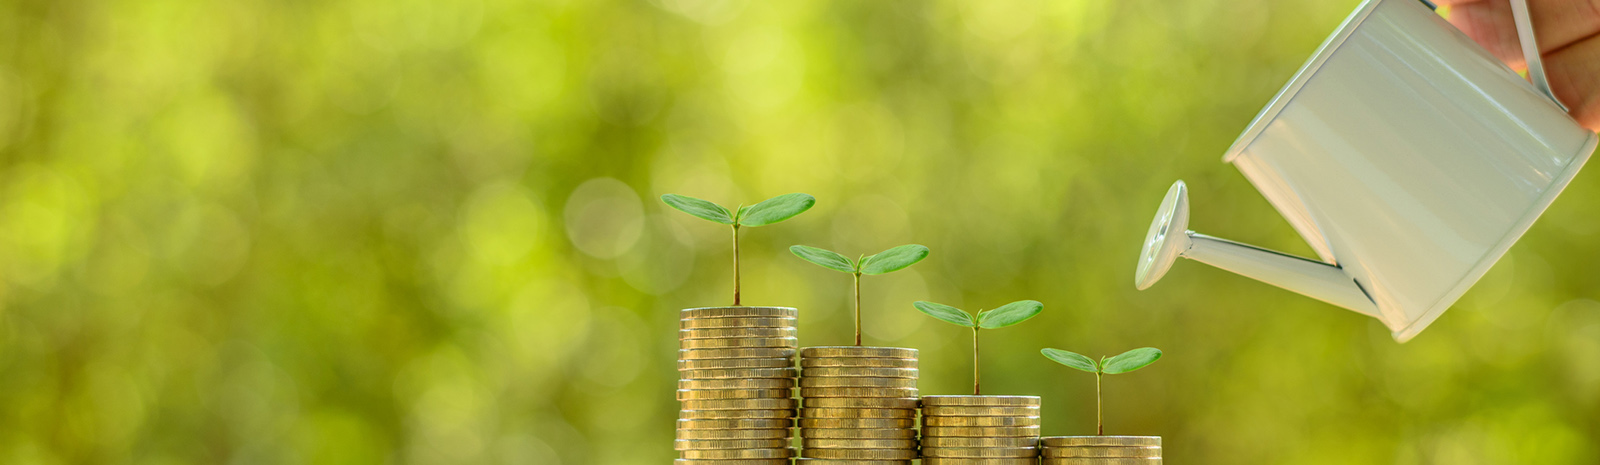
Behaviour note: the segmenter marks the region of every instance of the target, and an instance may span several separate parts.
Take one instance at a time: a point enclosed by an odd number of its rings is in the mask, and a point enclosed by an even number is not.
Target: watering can
[[[1379,319],[1402,344],[1423,330],[1468,290],[1517,241],[1577,173],[1596,147],[1597,136],[1569,117],[1548,86],[1524,0],[1510,0],[1531,84],[1417,0],[1367,0],[1348,18],[1249,125],[1225,156],[1313,248],[1319,259],[1304,258],[1189,231],[1188,189],[1181,180],[1170,187],[1147,234],[1136,271],[1136,286],[1142,291],[1160,279],[1179,257],[1196,260]]]

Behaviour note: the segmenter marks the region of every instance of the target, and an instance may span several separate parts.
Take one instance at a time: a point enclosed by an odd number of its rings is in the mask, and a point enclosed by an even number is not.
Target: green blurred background
[[[909,304],[923,298],[976,310],[1028,297],[1047,304],[1043,316],[985,337],[985,393],[1043,395],[1046,436],[1093,432],[1093,377],[1052,364],[1036,353],[1047,345],[1099,355],[1154,345],[1168,354],[1152,368],[1107,379],[1107,433],[1163,435],[1167,460],[1177,464],[1600,463],[1600,254],[1600,169],[1586,171],[1523,240],[1452,310],[1414,341],[1398,346],[1377,321],[1196,263],[1180,263],[1156,288],[1138,293],[1131,284],[1136,253],[1160,196],[1175,178],[1190,181],[1197,230],[1308,256],[1312,252],[1220,154],[1357,1],[1351,0],[1012,1],[460,0],[324,1],[0,0],[0,462],[142,464],[385,463],[663,464],[672,458],[677,309],[728,304],[731,271],[726,229],[669,210],[655,198],[677,192],[735,205],[798,190],[819,198],[809,214],[744,234],[745,303],[800,307],[802,346],[849,342],[848,277],[801,262],[783,249],[798,242],[858,254],[916,241],[934,250],[921,265],[864,281],[866,343],[920,349],[924,394],[961,394],[970,384],[967,332],[920,315]]]

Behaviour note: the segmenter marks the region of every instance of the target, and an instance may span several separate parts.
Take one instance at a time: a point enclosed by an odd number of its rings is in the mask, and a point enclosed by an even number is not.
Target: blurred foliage
[[[975,309],[1026,298],[1047,304],[1039,320],[984,343],[986,391],[1044,396],[1046,435],[1083,434],[1093,430],[1093,384],[1036,354],[1047,345],[1107,354],[1145,345],[1166,348],[1169,362],[1108,383],[1107,433],[1161,435],[1174,463],[1401,464],[1600,463],[1600,274],[1591,272],[1600,253],[1600,169],[1586,171],[1517,247],[1449,313],[1413,342],[1398,346],[1376,321],[1195,263],[1180,263],[1157,288],[1136,293],[1131,282],[1138,247],[1159,198],[1175,178],[1190,181],[1197,230],[1310,256],[1310,251],[1220,153],[1357,1],[940,1],[534,0],[165,1],[0,0],[0,462],[11,464],[412,463],[649,464],[672,458],[677,309],[725,304],[731,279],[726,231],[669,210],[654,199],[670,191],[733,204],[798,190],[820,199],[810,214],[744,236],[747,302],[800,307],[803,345],[841,344],[851,339],[848,278],[802,263],[784,250],[797,242],[855,254],[916,241],[934,250],[922,265],[878,279],[863,295],[867,343],[920,349],[925,394],[962,393],[970,372],[965,329],[933,323],[909,305],[920,298]]]

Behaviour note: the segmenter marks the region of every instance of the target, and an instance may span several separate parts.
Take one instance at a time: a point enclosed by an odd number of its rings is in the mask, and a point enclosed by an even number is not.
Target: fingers
[[[1569,107],[1570,113],[1581,125],[1590,130],[1600,132],[1600,34],[1573,44],[1545,56],[1545,66],[1549,72],[1552,89],[1558,98]]]
[[[1514,69],[1525,69],[1511,11],[1510,0],[1442,0],[1437,3],[1451,7],[1447,20]],[[1529,0],[1529,8],[1540,51],[1547,54],[1600,34],[1600,0]]]

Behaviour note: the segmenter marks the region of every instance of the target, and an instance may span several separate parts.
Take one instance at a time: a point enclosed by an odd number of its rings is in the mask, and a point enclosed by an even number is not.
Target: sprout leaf
[[[815,201],[814,197],[801,193],[792,193],[771,198],[746,208],[741,208],[737,220],[739,225],[752,227],[768,225],[786,220],[806,211],[814,205]]]
[[[801,245],[793,245],[789,250],[795,255],[811,263],[827,268],[847,273],[854,273],[855,269],[849,259],[835,252],[819,248]]]
[[[1025,300],[1010,303],[980,314],[978,320],[978,324],[981,328],[988,329],[1002,328],[1020,323],[1034,317],[1042,311],[1043,304],[1037,301]]]
[[[1097,373],[1098,369],[1094,360],[1083,355],[1068,351],[1051,348],[1044,348],[1040,352],[1047,358],[1061,364],[1072,368],[1091,373]]]
[[[913,304],[918,310],[937,319],[965,327],[978,327],[976,320],[968,313],[959,309],[946,305],[924,301],[918,301]]]
[[[1119,374],[1134,371],[1149,365],[1156,361],[1162,356],[1162,352],[1158,349],[1146,347],[1131,350],[1110,358],[1102,363],[1102,371],[1107,374]]]
[[[864,259],[860,266],[861,273],[868,275],[878,275],[900,270],[918,262],[926,257],[929,253],[929,249],[923,245],[912,244],[894,247]]]
[[[734,224],[734,219],[731,213],[723,207],[714,203],[704,200],[676,194],[667,194],[660,197],[663,202],[676,209],[696,217],[715,222],[730,225]]]

